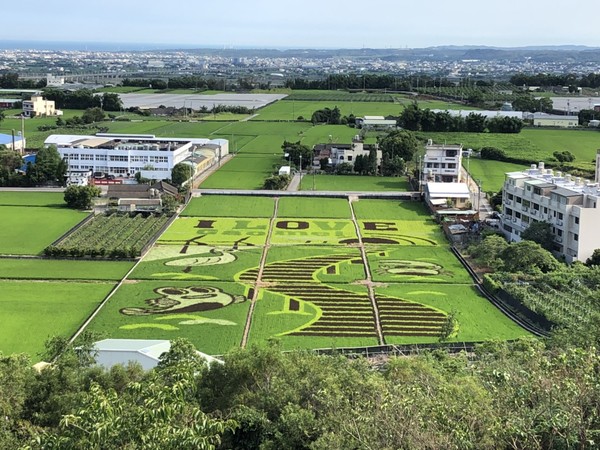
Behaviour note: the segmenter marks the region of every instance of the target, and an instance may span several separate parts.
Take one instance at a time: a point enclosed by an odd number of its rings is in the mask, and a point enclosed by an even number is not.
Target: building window
[[[574,218],[575,224],[579,224],[579,217],[576,217]]]
[[[558,218],[559,220],[563,220],[563,213],[558,213]]]
[[[517,203],[521,203],[522,201],[521,197],[515,197],[516,204]]]
[[[578,241],[578,234],[574,234],[574,238],[573,236],[574,241]]]

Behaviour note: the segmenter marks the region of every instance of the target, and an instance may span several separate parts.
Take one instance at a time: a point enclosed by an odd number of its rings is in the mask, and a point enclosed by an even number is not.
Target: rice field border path
[[[274,210],[269,223],[269,227],[264,247],[262,253],[258,272],[250,300],[250,306],[248,312],[244,331],[240,345],[241,348],[245,348],[247,344],[248,339],[252,322],[253,315],[260,287],[262,286],[262,278],[265,264],[270,246],[271,239],[275,221],[277,218],[279,197],[275,197]]]
[[[354,225],[358,240],[358,245],[360,250],[366,277],[364,284],[367,286],[369,299],[370,299],[373,310],[377,335],[379,341],[379,345],[386,345],[382,329],[379,310],[375,295],[374,286],[372,279],[370,267],[368,261],[364,243],[361,236],[359,224],[358,224],[352,202],[360,200],[358,197],[350,195],[348,198],[352,221]]]

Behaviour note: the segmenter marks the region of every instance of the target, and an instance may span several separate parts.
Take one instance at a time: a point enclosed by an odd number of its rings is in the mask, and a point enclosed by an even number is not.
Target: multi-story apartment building
[[[425,147],[425,153],[423,163],[423,182],[448,182],[461,183],[462,150],[462,145],[433,144],[430,139]]]
[[[371,150],[375,150],[376,154],[377,166],[381,166],[382,152],[379,148],[378,144],[365,144],[357,134],[353,139],[351,144],[338,144],[334,143],[324,144],[318,144],[313,147],[314,160],[313,164],[317,166],[322,158],[328,158],[330,165],[335,166],[342,163],[349,163],[354,165],[357,156],[369,157]]]
[[[22,102],[23,112],[24,117],[49,116],[62,115],[62,111],[55,108],[55,102],[52,100],[48,100],[44,99],[41,95],[33,95],[30,100],[26,100]]]
[[[533,222],[544,221],[551,223],[554,238],[553,252],[564,257],[569,262],[578,260],[583,262],[592,255],[594,249],[600,248],[600,234],[597,229],[600,222],[600,191],[597,181],[595,183],[545,168],[542,161],[537,167],[534,163],[529,170],[507,173],[503,190],[503,203],[502,226],[504,234],[510,241],[519,241],[522,232]]]
[[[99,134],[94,136],[70,135],[50,135],[45,142],[46,147],[55,144],[62,158],[68,161],[68,172],[90,170],[94,172],[100,172],[118,177],[134,177],[137,172],[141,173],[142,177],[157,180],[171,179],[171,171],[176,164],[186,161],[196,168],[205,166],[208,159],[219,160],[228,154],[228,141],[223,139],[177,138],[158,138],[153,135],[137,135]]]

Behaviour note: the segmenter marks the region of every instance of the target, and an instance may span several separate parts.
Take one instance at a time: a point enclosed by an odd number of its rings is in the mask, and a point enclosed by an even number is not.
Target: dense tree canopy
[[[406,161],[411,161],[418,147],[418,143],[413,133],[405,130],[395,130],[379,140],[379,146],[383,155],[386,155],[390,158],[399,157]]]

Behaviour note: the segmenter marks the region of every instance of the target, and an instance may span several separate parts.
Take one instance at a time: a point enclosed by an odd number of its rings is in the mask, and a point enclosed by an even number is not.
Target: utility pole
[[[303,190],[301,189],[302,183],[302,155],[300,154],[299,158],[300,162],[299,166],[300,170],[299,190]]]

